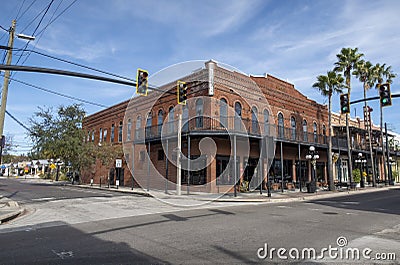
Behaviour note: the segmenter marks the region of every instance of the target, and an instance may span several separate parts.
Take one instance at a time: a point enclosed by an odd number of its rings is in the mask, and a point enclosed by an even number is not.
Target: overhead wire
[[[32,1],[32,2],[25,10],[21,15],[21,16],[16,18],[17,21],[22,18],[25,14],[32,6],[37,0],[36,0]]]
[[[21,10],[24,5],[26,0],[23,0],[22,4],[20,5],[19,9],[15,18],[17,20],[18,17]]]

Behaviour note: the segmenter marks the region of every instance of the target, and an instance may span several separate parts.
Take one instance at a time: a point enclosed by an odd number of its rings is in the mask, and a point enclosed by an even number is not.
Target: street
[[[277,255],[278,248],[286,248],[286,260],[299,264],[312,262],[319,263],[381,263],[374,254],[396,254],[396,260],[386,260],[386,264],[399,264],[400,250],[400,189],[385,190],[348,196],[327,198],[313,201],[279,203],[211,204],[196,208],[181,208],[168,205],[151,198],[109,192],[80,189],[52,184],[40,184],[22,180],[3,180],[0,186],[0,193],[24,204],[31,212],[8,223],[0,226],[0,264],[181,264],[240,264],[278,262],[286,261]],[[322,255],[321,249],[330,246],[338,248],[339,238],[347,243],[339,246],[363,249],[368,248],[372,249],[371,260],[366,260],[364,256],[357,260]],[[316,259],[312,257],[293,259],[289,254],[289,249],[315,248],[322,258]],[[271,248],[275,248],[275,252],[270,255]]]

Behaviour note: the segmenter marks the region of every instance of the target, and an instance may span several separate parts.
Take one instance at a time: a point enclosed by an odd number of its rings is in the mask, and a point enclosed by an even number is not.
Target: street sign
[[[122,159],[116,159],[115,167],[117,168],[121,168],[122,166]]]
[[[56,166],[53,162],[50,166],[51,169],[55,169],[56,167]]]

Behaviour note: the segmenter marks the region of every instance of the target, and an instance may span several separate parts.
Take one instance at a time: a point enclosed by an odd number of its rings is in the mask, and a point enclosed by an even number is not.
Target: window
[[[282,113],[280,112],[278,115],[278,136],[279,138],[283,138],[284,136],[284,118]]]
[[[158,160],[164,160],[164,151],[165,150],[162,149],[158,150]]]
[[[223,97],[220,101],[220,121],[221,127],[226,128],[228,128],[228,109],[227,102]]]
[[[235,130],[241,130],[242,124],[241,117],[242,119],[242,107],[240,103],[238,102],[236,102],[235,105],[235,127],[234,125]]]
[[[269,136],[270,132],[269,125],[269,112],[266,108],[263,113],[264,119],[264,131],[265,135]]]
[[[164,113],[162,109],[160,109],[158,113],[157,125],[157,129],[158,135],[161,135],[161,131],[163,123],[164,117]]]
[[[291,138],[292,140],[296,140],[296,122],[295,117],[292,116],[291,119]]]
[[[203,101],[202,99],[198,99],[196,102],[196,127],[198,128],[202,128],[203,126]]]
[[[87,136],[87,142],[89,142],[90,141],[90,137],[91,133],[92,132],[88,131]]]
[[[108,133],[107,129],[104,129],[103,137],[103,141],[106,142],[107,136],[107,131]]]
[[[258,112],[257,108],[253,106],[251,110],[252,120],[252,133],[258,133],[258,120],[257,116]]]
[[[146,137],[150,137],[151,135],[152,118],[152,114],[150,111],[147,116],[146,125]]]
[[[308,141],[308,136],[307,121],[305,120],[303,120],[303,139],[304,141]]]
[[[323,125],[322,130],[324,140],[324,144],[326,144],[326,127],[327,126]]]
[[[138,139],[142,138],[141,137],[141,122],[142,124],[141,120],[141,116],[138,116],[136,122],[135,138]]]
[[[127,141],[130,141],[131,139],[132,124],[131,119],[128,119],[127,130]]]
[[[111,127],[110,142],[114,142],[115,130],[115,126],[113,123]]]
[[[103,132],[101,127],[99,130],[99,142],[102,142],[103,136]]]
[[[315,143],[318,142],[317,129],[317,125],[315,121],[313,124],[313,131],[314,141]]]
[[[189,115],[188,106],[186,105],[183,106],[182,123],[182,131],[187,132],[189,127]]]
[[[122,142],[123,130],[123,123],[124,122],[120,121],[118,131],[118,142]]]
[[[172,133],[174,130],[174,108],[172,106],[169,108],[168,119],[168,127],[169,133]]]
[[[94,142],[95,138],[95,131],[93,130],[92,132],[91,141]]]

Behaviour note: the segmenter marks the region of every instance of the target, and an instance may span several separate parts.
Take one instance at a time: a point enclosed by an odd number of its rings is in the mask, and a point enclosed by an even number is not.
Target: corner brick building
[[[265,182],[270,179],[272,189],[290,189],[303,186],[312,178],[311,162],[305,159],[310,146],[314,146],[320,157],[317,162],[315,178],[319,185],[327,185],[328,112],[327,106],[319,104],[303,95],[291,84],[270,75],[260,76],[250,76],[222,67],[213,61],[208,61],[202,68],[180,79],[188,84],[188,99],[186,105],[177,105],[176,80],[152,91],[145,97],[139,96],[84,118],[83,127],[87,132],[86,141],[97,143],[106,142],[123,145],[124,153],[122,170],[115,174],[114,165],[104,166],[97,163],[93,171],[83,173],[82,180],[88,183],[92,177],[96,184],[108,177],[113,185],[118,178],[120,185],[138,185],[145,189],[170,190],[176,189],[177,180],[181,178],[182,190],[212,192],[232,192],[234,183],[238,185],[237,190],[245,191],[261,187],[266,188]],[[334,161],[334,181],[348,181],[347,170],[347,144],[343,128],[343,116],[333,115],[334,132],[333,141],[333,150],[339,159]],[[351,121],[352,152],[355,160],[359,151],[367,157],[368,149],[365,139],[366,132],[358,120]],[[179,120],[181,118],[181,146],[182,156],[180,160],[177,136]],[[381,170],[381,154],[375,149],[378,156],[376,166]],[[180,176],[177,171],[178,166],[182,168]],[[369,172],[372,165],[370,160],[368,164]],[[192,162],[188,163],[188,156]]]

